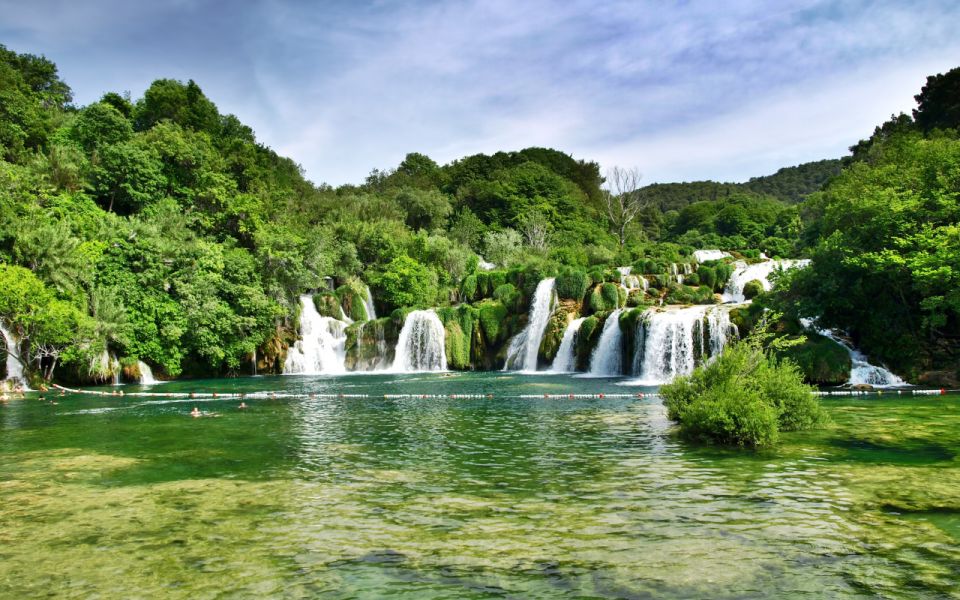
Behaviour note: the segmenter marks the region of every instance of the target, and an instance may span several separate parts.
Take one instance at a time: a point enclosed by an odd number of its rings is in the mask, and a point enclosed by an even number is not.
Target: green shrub
[[[582,301],[592,282],[590,277],[585,273],[576,271],[561,275],[556,278],[555,288],[559,298],[573,300],[578,302]]]
[[[762,282],[758,280],[751,280],[744,285],[743,292],[744,297],[749,300],[754,298],[763,292],[764,290]]]
[[[504,283],[495,288],[493,294],[493,298],[500,301],[506,305],[510,303],[509,302],[517,292],[516,288],[512,284]]]
[[[504,326],[504,320],[506,319],[508,312],[505,306],[501,303],[497,301],[486,301],[479,306],[479,318],[481,329],[487,341],[492,345],[498,344],[503,338],[507,330]]]
[[[622,307],[626,305],[627,297],[627,290],[621,286],[617,286],[618,300],[618,307]]]
[[[489,287],[493,292],[499,287],[507,283],[507,272],[503,271],[491,271],[489,274]]]
[[[695,272],[689,274],[684,277],[684,284],[688,286],[693,286],[695,287],[700,285],[701,283],[699,275]]]
[[[479,299],[483,298],[487,298],[491,296],[492,290],[490,287],[490,278],[488,272],[476,273],[477,288],[475,298]]]
[[[699,284],[706,286],[712,289],[716,289],[716,272],[714,268],[710,266],[700,266],[696,273],[699,280]]]
[[[762,348],[769,336],[766,324],[760,324],[753,336],[729,346],[712,362],[698,368],[690,375],[680,377],[660,389],[669,418],[678,422],[684,436],[712,443],[752,447],[768,446],[776,442],[779,432],[813,428],[824,422],[826,418],[812,389],[804,384],[801,372],[791,361],[778,359],[773,352]]]
[[[463,300],[468,302],[473,301],[476,297],[478,285],[476,275],[470,275],[465,277],[461,285],[461,296]]]

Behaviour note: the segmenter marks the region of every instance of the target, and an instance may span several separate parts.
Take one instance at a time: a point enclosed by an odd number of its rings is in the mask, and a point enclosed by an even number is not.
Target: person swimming
[[[192,417],[196,418],[202,416],[201,413],[197,407],[194,407],[190,414]]]
[[[244,409],[248,408],[248,405],[245,404],[245,402],[241,402],[241,403],[239,406],[240,409]]]

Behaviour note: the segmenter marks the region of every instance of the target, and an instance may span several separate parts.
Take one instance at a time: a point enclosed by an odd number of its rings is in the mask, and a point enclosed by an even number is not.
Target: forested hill
[[[644,187],[644,192],[655,206],[661,211],[679,210],[692,203],[706,201],[717,201],[736,196],[751,195],[771,197],[787,204],[796,204],[803,201],[808,195],[821,189],[832,178],[839,174],[844,163],[843,159],[826,159],[796,166],[781,168],[774,174],[752,178],[745,183],[729,183],[710,181],[701,181],[677,183],[653,184]]]

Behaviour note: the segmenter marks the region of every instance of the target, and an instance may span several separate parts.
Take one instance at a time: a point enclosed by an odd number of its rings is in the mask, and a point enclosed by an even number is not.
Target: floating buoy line
[[[490,399],[494,398],[507,399],[620,399],[658,397],[658,393],[556,393],[534,394],[485,394],[477,393],[455,394],[420,394],[410,393],[400,394],[296,393],[267,391],[247,392],[127,392],[120,390],[107,391],[70,388],[54,384],[54,388],[65,393],[110,397],[132,397],[194,399],[369,399],[373,398],[396,399]]]
[[[475,393],[453,394],[419,394],[413,393],[391,394],[343,393],[295,393],[270,391],[242,392],[127,392],[121,390],[105,391],[70,388],[54,384],[54,388],[64,393],[99,396],[186,399],[367,399],[375,398],[392,399],[541,399],[619,399],[660,397],[659,393],[653,392],[631,393],[554,393],[532,394],[489,394]],[[882,389],[880,390],[818,390],[812,393],[821,396],[922,395],[933,396],[956,392],[960,390],[934,389]]]

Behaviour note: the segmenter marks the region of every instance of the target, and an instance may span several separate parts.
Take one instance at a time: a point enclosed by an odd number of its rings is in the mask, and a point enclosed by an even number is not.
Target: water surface
[[[929,597],[960,597],[960,398],[953,396],[825,399],[835,425],[822,431],[787,435],[778,449],[757,453],[701,448],[676,438],[656,398],[550,399],[517,396],[559,393],[624,393],[613,380],[489,373],[483,374],[256,378],[162,384],[153,391],[268,392],[370,394],[367,398],[247,397],[248,410],[238,409],[239,400],[65,396],[53,404],[32,399],[0,405],[0,596],[221,598],[247,596],[361,598]],[[419,394],[492,394],[469,399],[421,398]],[[194,406],[209,416],[190,418]]]

